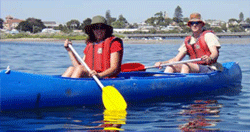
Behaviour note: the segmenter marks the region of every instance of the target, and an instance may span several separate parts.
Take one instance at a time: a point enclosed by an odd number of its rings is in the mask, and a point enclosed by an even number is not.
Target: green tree
[[[63,25],[61,24],[53,29],[58,30],[59,30],[65,33],[71,33],[72,31],[72,29],[70,29],[66,26],[68,25]]]
[[[45,26],[43,22],[42,23],[41,19],[31,18],[29,18],[25,21],[27,21],[33,26],[39,28],[41,28],[41,30],[45,28]]]
[[[188,16],[187,18],[186,16],[184,19],[183,17],[183,22],[188,22],[189,20]]]
[[[27,20],[25,21],[20,22],[18,26],[15,28],[18,29],[20,31],[26,31],[24,32],[28,31],[32,33],[42,32],[40,31],[45,28],[45,26],[41,20],[42,19],[31,18],[27,18],[29,19],[25,19]]]
[[[69,21],[66,23],[66,24],[68,28],[73,30],[76,29],[80,29],[80,22],[77,20],[73,19]]]
[[[245,21],[250,24],[250,18],[247,18]]]
[[[90,18],[86,18],[88,19],[85,19],[81,25],[82,32],[83,30],[84,32],[84,27],[88,25],[91,25],[92,20]]]
[[[161,11],[156,13],[155,12],[154,17],[149,18],[144,22],[146,23],[153,26],[165,26],[169,25],[172,21],[172,19],[170,18],[164,18],[165,14]]]
[[[116,21],[112,23],[112,27],[117,28],[124,28],[125,27],[125,23],[121,21],[117,21],[119,20]]]
[[[0,29],[4,28],[3,27],[3,22],[4,22],[2,18],[0,18]]]
[[[227,31],[227,27],[225,22],[224,24],[221,25],[221,29],[226,32]]]
[[[61,23],[59,26],[52,28],[55,30],[63,30],[63,25]]]
[[[25,31],[33,32],[33,30],[32,26],[29,22],[25,21],[21,21],[23,22],[20,22],[18,26],[16,28],[17,30],[27,32]]]
[[[89,18],[88,18],[84,20],[83,23],[86,27],[86,25],[91,25],[92,20]]]
[[[222,28],[218,27],[214,27],[211,29],[215,32],[220,33],[218,32],[223,32]]]
[[[128,23],[126,19],[126,18],[123,17],[123,15],[119,15],[119,19],[118,17],[117,21],[113,22],[111,25],[115,28],[125,28],[126,26],[127,24],[128,26]]]
[[[144,22],[150,25],[155,26],[155,22],[156,18],[154,17],[150,17],[152,18],[149,18]]]
[[[185,26],[181,29],[184,29],[180,32],[183,33],[187,33],[192,32],[191,28],[190,28],[186,26]]]
[[[163,17],[163,12],[161,11],[156,13],[155,12],[154,16],[159,18]]]
[[[166,18],[165,21],[165,25],[168,25],[172,23],[174,21],[170,18]]]
[[[110,12],[110,10],[107,10],[106,12],[106,16],[107,24],[110,25],[117,20],[115,19],[117,18],[112,18]]]
[[[138,24],[136,23],[132,23],[134,24],[129,24],[127,28],[138,28]]]
[[[107,24],[110,25],[111,25],[112,21],[112,16],[111,18],[110,10],[107,10],[106,12],[106,16]]]
[[[182,16],[183,18],[182,11],[182,10],[180,6],[177,6],[175,10],[174,17],[174,21],[178,23],[182,21]]]
[[[130,28],[134,28],[135,27],[131,24],[129,24],[127,28],[132,29]]]
[[[181,27],[185,27],[187,26],[183,23],[185,22],[180,22],[179,25]]]
[[[63,28],[64,28],[62,24],[59,25],[59,30],[63,30]]]
[[[228,20],[229,24],[231,22],[237,21],[238,23],[237,19],[233,18],[232,18]]]
[[[126,23],[128,23],[128,21],[126,20],[127,19],[122,16],[124,15],[119,15],[118,21]]]
[[[138,28],[139,27],[137,23],[135,23],[131,26],[133,26],[133,28]]]
[[[244,32],[244,28],[242,26],[236,25],[238,26],[230,26],[229,30],[232,32]]]
[[[65,33],[69,33],[72,32],[72,29],[68,28],[68,26],[67,25],[63,25],[61,31]]]
[[[234,32],[244,32],[244,28],[240,25],[237,25],[229,24],[228,29],[229,31]]]
[[[241,12],[239,15],[239,19],[240,23],[242,21],[244,21],[244,14]]]
[[[157,33],[156,29],[150,29],[149,33],[154,34],[156,34]]]
[[[164,21],[163,12],[161,11],[159,12],[154,15],[156,17],[155,21],[156,19],[155,23],[156,25],[165,26],[166,25]]]
[[[208,30],[212,30],[212,29],[210,25],[211,24],[205,23],[204,29]]]

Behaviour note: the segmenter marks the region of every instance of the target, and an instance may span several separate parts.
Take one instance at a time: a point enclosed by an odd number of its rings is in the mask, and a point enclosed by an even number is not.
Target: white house
[[[40,32],[45,33],[59,33],[61,31],[59,30],[55,30],[52,28],[46,28],[44,29]]]
[[[131,32],[138,31],[138,29],[118,29],[114,28],[114,30],[113,28],[114,32],[118,33]]]
[[[217,20],[207,20],[204,22],[208,23],[211,27],[221,27],[222,24],[226,24],[226,22],[225,21]]]
[[[60,24],[54,21],[43,21],[44,25],[48,28],[52,28],[60,26],[58,25]]]
[[[161,30],[166,31],[177,29],[181,30],[180,29],[180,26],[173,25],[169,25],[166,27],[161,28]]]

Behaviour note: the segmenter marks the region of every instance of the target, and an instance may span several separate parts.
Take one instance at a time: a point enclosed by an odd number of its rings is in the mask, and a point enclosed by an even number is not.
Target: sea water
[[[218,61],[222,63],[231,61],[238,62],[242,70],[243,79],[242,80],[242,86],[235,91],[229,91],[215,95],[208,95],[204,97],[196,97],[180,99],[166,100],[159,102],[154,102],[139,104],[129,108],[125,111],[116,113],[106,111],[102,109],[94,108],[69,108],[45,109],[37,111],[30,110],[28,111],[4,112],[0,113],[0,131],[78,131],[101,130],[141,131],[182,131],[205,130],[232,131],[237,131],[250,130],[250,70],[250,40],[244,44],[222,44],[220,51],[220,56]],[[71,63],[67,53],[63,46],[63,43],[45,42],[0,42],[1,47],[0,54],[0,69],[2,70],[9,66],[13,70],[24,72],[39,74],[56,75],[62,74]],[[176,44],[130,44],[124,43],[124,56],[123,63],[132,62],[138,62],[151,67],[157,61],[162,61],[167,60],[175,56],[180,45]],[[79,54],[82,55],[85,44],[75,44],[73,45]],[[154,71],[158,69],[152,69]]]

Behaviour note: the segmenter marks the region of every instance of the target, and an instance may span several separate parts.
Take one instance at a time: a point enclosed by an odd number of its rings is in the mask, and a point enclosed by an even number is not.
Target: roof
[[[14,18],[15,19],[9,19],[4,22],[4,24],[10,24],[15,23],[19,23],[25,20],[22,20]]]
[[[56,22],[54,21],[43,21],[44,24],[56,24]]]

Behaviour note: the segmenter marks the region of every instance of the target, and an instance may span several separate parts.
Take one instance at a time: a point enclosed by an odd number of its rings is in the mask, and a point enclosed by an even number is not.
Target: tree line
[[[166,12],[162,12],[162,11],[155,13],[153,17],[148,18],[145,22],[147,24],[156,27],[165,27],[174,22],[179,26],[180,26],[182,30],[180,31],[186,33],[192,31],[183,23],[188,22],[189,18],[187,17],[183,18],[181,6],[177,6],[174,13],[174,17],[172,19],[168,17],[164,17],[166,16]],[[37,33],[42,31],[42,29],[46,28],[44,24],[41,20],[42,19],[33,18],[29,18],[24,21],[19,23],[19,24],[16,28],[17,30],[22,31],[28,31],[32,33]],[[64,25],[60,24],[59,26],[54,28],[56,30],[60,30],[66,33],[72,32],[74,30],[83,30],[84,32],[84,27],[91,24],[91,18],[87,18],[81,22],[79,20],[73,19],[69,21]],[[130,24],[122,14],[117,17],[119,18],[112,17],[111,14],[110,10],[107,10],[105,16],[107,20],[107,24],[112,26],[115,28],[137,28],[138,24],[136,23]],[[244,31],[243,27],[233,25],[229,25],[229,27],[230,31],[237,32]],[[244,14],[241,12],[239,15],[239,19],[232,18],[227,22],[231,22],[235,21],[239,22],[244,21]],[[220,29],[219,27],[212,29],[216,31],[214,32],[219,32],[226,31],[228,30],[225,24],[222,24]],[[0,28],[3,28],[3,19],[0,18]],[[206,24],[206,29],[211,29],[210,25]],[[245,21],[250,24],[250,18],[247,18]],[[151,32],[155,32],[157,31],[153,31]]]

